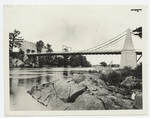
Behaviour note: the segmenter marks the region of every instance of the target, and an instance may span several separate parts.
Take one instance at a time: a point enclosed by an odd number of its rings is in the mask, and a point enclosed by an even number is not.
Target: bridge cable
[[[117,40],[111,43],[111,44],[115,44],[123,39],[119,38],[121,39],[119,40]],[[106,48],[107,45],[107,47],[111,45],[108,44],[106,45],[102,46],[104,47],[99,47],[103,49]],[[123,36],[121,37],[123,38]],[[125,35],[124,34],[124,36],[125,36]],[[95,48],[95,50],[96,50],[96,49]]]
[[[94,51],[94,50],[98,50],[99,49],[102,50],[110,46],[109,44],[108,45],[105,45],[103,47],[99,47],[99,48],[92,50]],[[117,41],[111,43],[112,45],[115,44],[123,39],[120,40],[117,40]],[[101,48],[101,49],[100,49]]]
[[[123,35],[112,41],[102,46],[95,49],[93,49],[95,50],[108,46],[110,46],[110,44],[114,44],[115,43],[120,39],[126,35],[125,33],[124,35]],[[92,50],[92,51],[93,51],[93,50]]]
[[[126,29],[125,31],[116,36],[105,42],[94,47],[81,51],[82,52],[87,51],[100,46],[105,44],[113,40],[119,36],[127,31]]]

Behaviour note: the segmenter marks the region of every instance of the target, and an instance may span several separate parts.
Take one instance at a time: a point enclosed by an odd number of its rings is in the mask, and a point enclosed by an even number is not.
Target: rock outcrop
[[[142,86],[142,80],[140,79],[136,79],[138,78],[131,76],[127,76],[129,77],[124,78],[126,79],[120,84],[123,85],[129,88],[135,88],[141,86]]]
[[[37,86],[32,87],[28,92],[34,99],[38,102],[42,104],[50,110],[107,110],[126,109],[142,109],[142,96],[140,93],[136,94],[135,100],[129,99],[124,97],[124,95],[110,91],[108,86],[100,79],[97,76],[88,74],[84,74],[80,75],[78,74],[74,74],[72,78],[68,79],[63,79],[51,80],[51,82]]]
[[[136,92],[135,99],[133,104],[133,108],[138,109],[142,109],[143,107],[142,96],[142,92]]]

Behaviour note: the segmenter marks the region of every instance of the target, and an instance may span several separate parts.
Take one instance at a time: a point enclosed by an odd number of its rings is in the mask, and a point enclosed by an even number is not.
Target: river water
[[[59,78],[66,78],[71,77],[71,76],[74,72],[79,73],[85,73],[89,70],[91,69],[92,70],[94,68],[51,68],[46,67],[42,68],[11,68],[10,71],[10,79],[9,83],[10,89],[10,110],[15,111],[33,111],[44,110],[48,110],[47,108],[34,100],[27,92],[29,90],[33,87],[33,86],[43,84],[48,82],[52,79]]]

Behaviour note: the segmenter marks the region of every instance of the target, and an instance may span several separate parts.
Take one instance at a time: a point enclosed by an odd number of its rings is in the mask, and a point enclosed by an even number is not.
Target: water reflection
[[[37,110],[47,110],[47,108],[35,101],[27,92],[31,87],[49,82],[51,79],[62,78],[62,79],[65,78],[65,79],[72,74],[74,73],[72,72],[77,70],[80,72],[87,70],[87,69],[82,68],[80,71],[76,68],[72,70],[67,68],[11,68],[10,71],[10,77],[9,81],[10,87],[10,110],[16,110],[14,111],[24,110],[22,111],[28,110],[32,111]]]
[[[41,77],[38,77],[36,80],[36,84],[39,85],[41,84]]]
[[[47,83],[48,82],[49,82],[51,78],[50,76],[46,76]]]

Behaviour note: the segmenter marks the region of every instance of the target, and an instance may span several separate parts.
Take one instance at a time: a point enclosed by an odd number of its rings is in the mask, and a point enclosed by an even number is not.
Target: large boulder
[[[113,101],[109,98],[105,96],[98,96],[98,99],[100,99],[104,105],[105,109],[108,110],[114,110],[115,109],[115,105]]]
[[[123,99],[122,96],[117,96],[114,94],[107,94],[109,95],[101,96],[97,96],[97,98],[101,100],[103,103],[105,107],[105,109],[111,110],[120,109],[132,109],[133,107],[133,100],[127,99]]]
[[[136,88],[134,87],[138,86],[142,85],[142,80],[140,79],[136,79],[138,78],[131,76],[127,76],[129,77],[124,78],[126,79],[120,84],[129,88]]]
[[[60,109],[58,108],[57,108],[57,104],[56,102],[63,104],[66,103],[73,103],[79,95],[81,95],[85,90],[85,86],[81,86],[77,84],[76,85],[73,81],[63,80],[57,80],[59,81],[55,81],[55,83],[51,82],[37,86],[32,87],[31,90],[27,91],[27,93],[29,93],[32,97],[45,106],[54,109]]]
[[[136,94],[135,99],[133,104],[133,108],[138,109],[142,109],[143,107],[142,96],[142,92],[136,92]]]
[[[107,87],[107,86],[104,81],[98,78],[98,76],[90,74],[73,74],[73,77],[72,78],[75,83],[82,85],[92,85],[102,87]]]
[[[79,95],[81,92],[81,95],[83,90],[84,92],[83,88],[84,90],[84,86],[80,86],[79,84],[75,84],[73,81],[69,80],[62,80],[64,79],[57,81],[54,85],[54,87],[56,91],[58,97],[65,102],[68,102],[68,100],[71,100],[71,96],[74,95],[74,94],[79,92]]]
[[[106,87],[106,85],[104,81],[98,78],[98,76],[89,74],[84,74],[85,78],[86,81],[93,85],[97,86]]]
[[[88,89],[86,90],[90,91],[90,94],[95,95],[104,96],[109,94],[111,92],[109,91],[105,88],[104,87],[100,87],[92,85],[88,84],[90,85],[87,85],[87,87]]]
[[[26,92],[28,93],[36,100],[38,101],[36,102],[39,102],[46,106],[47,106],[51,98],[52,98],[57,95],[56,94],[56,93],[53,86],[53,83],[50,82],[46,84],[42,84],[41,86],[35,86],[31,88],[32,89]]]
[[[105,68],[100,72],[107,77],[108,77],[108,75],[114,71],[113,69],[109,68]]]
[[[73,74],[73,77],[72,78],[75,83],[79,83],[85,80],[85,76],[84,78],[83,74],[75,74],[77,73]]]
[[[128,109],[133,109],[133,105],[134,101],[130,99],[122,99],[122,101]]]
[[[67,79],[58,79],[52,80],[48,83],[37,86],[32,87],[28,92],[31,96],[46,107],[51,110],[102,110],[106,109],[110,110],[123,109],[141,109],[142,107],[142,93],[138,92],[136,93],[135,98],[136,99],[131,99],[131,95],[128,97],[126,97],[120,93],[119,92],[118,88],[113,87],[107,87],[103,81],[96,76],[95,75],[85,74],[80,75],[75,75],[76,78],[72,79],[73,78]],[[81,79],[82,76],[85,79]],[[113,89],[111,90],[108,89]]]
[[[78,110],[104,110],[105,108],[101,100],[97,99],[96,97],[91,95],[87,93],[83,93],[83,94],[79,96],[76,100],[74,104],[77,109],[78,107]]]

